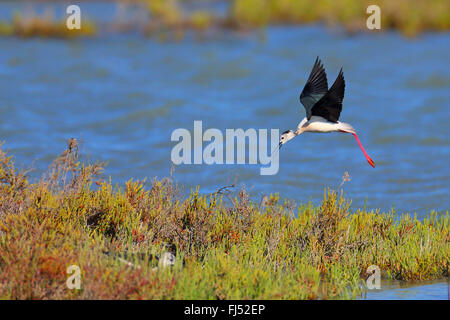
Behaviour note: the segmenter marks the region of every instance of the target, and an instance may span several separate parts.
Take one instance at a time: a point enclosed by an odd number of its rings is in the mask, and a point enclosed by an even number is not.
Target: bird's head
[[[281,148],[283,144],[284,144],[295,137],[296,135],[294,131],[292,130],[287,130],[281,134],[279,144],[279,148]]]

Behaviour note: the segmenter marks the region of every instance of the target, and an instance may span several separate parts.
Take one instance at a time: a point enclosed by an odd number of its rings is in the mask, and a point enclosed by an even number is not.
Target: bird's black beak
[[[273,156],[275,152],[279,151],[280,147],[281,149],[282,143],[280,142],[277,148],[274,148],[276,149],[272,151],[271,156]]]

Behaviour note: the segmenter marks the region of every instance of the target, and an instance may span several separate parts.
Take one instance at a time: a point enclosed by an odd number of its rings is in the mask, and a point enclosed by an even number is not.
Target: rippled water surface
[[[22,167],[35,166],[34,177],[40,176],[55,156],[63,150],[69,137],[77,137],[83,141],[83,153],[88,159],[109,161],[106,172],[114,181],[123,182],[130,178],[161,177],[170,175],[171,132],[177,128],[193,130],[193,120],[202,120],[204,129],[211,128],[278,128],[283,131],[295,127],[305,115],[297,98],[318,54],[324,61],[330,85],[343,65],[347,86],[341,120],[353,124],[367,150],[378,166],[374,169],[368,165],[352,136],[340,134],[305,134],[288,143],[280,152],[280,172],[273,176],[260,176],[258,165],[192,165],[175,167],[174,178],[188,190],[198,184],[202,192],[210,192],[221,186],[233,183],[246,187],[254,199],[260,199],[262,195],[276,192],[298,203],[308,201],[319,202],[326,187],[336,187],[347,170],[352,180],[344,185],[345,193],[353,200],[353,207],[388,210],[394,206],[398,212],[410,212],[422,217],[432,210],[444,211],[449,209],[448,195],[450,180],[449,157],[450,33],[426,34],[412,40],[393,33],[348,35],[318,26],[272,27],[262,34],[222,34],[202,40],[190,35],[177,42],[164,42],[132,34],[73,40],[0,38],[0,138]],[[88,14],[104,21],[115,12],[113,6],[93,4],[88,6]],[[0,7],[0,18],[9,17],[15,5],[10,3]],[[391,288],[392,297],[403,294],[402,289]],[[368,298],[377,299],[379,293],[369,293]]]
[[[365,298],[369,300],[380,300],[378,299],[387,300],[450,300],[450,292],[449,283],[444,281],[434,281],[422,282],[418,284],[410,284],[399,281],[382,281],[380,290],[368,290]]]
[[[170,171],[171,132],[177,128],[193,129],[193,120],[203,120],[203,128],[278,128],[282,130],[295,128],[305,113],[297,98],[317,54],[323,58],[331,82],[343,65],[347,83],[342,120],[352,123],[359,132],[360,138],[377,165],[374,170],[368,165],[352,136],[339,134],[305,134],[291,141],[281,150],[279,174],[272,176],[260,176],[258,165],[194,165],[177,167],[173,176],[188,188],[197,184],[206,192],[231,182],[245,185],[255,197],[274,191],[299,202],[319,199],[325,187],[338,185],[344,172],[349,172],[352,181],[345,183],[345,190],[355,207],[390,209],[393,205],[400,211],[416,212],[420,217],[433,209],[446,211],[450,177],[449,160],[449,139],[450,55],[448,34],[426,35],[416,40],[408,40],[396,34],[346,36],[333,33],[321,27],[269,28],[263,40],[253,36],[226,35],[207,41],[184,40],[180,42],[163,43],[137,36],[111,37],[70,41],[44,40],[0,39],[0,138],[25,167],[34,160],[39,173],[64,148],[66,139],[71,136],[80,137],[84,142],[84,151],[90,158],[109,161],[107,173],[119,182],[132,177],[168,176]]]

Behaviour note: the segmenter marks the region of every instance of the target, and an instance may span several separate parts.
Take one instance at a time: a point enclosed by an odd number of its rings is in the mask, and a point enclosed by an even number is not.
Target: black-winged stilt
[[[355,130],[350,124],[338,121],[342,108],[342,104],[344,96],[345,84],[342,67],[334,83],[328,91],[327,77],[320,59],[317,57],[313,68],[300,96],[300,101],[306,109],[306,116],[298,125],[297,130],[288,130],[282,133],[280,137],[279,148],[285,143],[304,132],[317,132],[321,133],[332,132],[340,132],[353,134],[371,167],[376,167],[373,161],[368,155],[364,149],[357,135]]]

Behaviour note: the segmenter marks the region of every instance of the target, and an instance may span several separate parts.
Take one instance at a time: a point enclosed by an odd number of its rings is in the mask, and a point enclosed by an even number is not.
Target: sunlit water
[[[429,281],[412,284],[399,281],[381,281],[381,287],[378,291],[377,289],[368,290],[364,298],[370,300],[380,300],[378,299],[387,300],[450,300],[450,292],[449,283],[444,281]]]
[[[341,134],[303,134],[290,142],[280,151],[280,170],[276,176],[260,176],[260,165],[183,165],[175,167],[174,178],[187,191],[199,184],[201,192],[211,192],[222,186],[234,183],[245,187],[256,201],[266,194],[275,192],[298,203],[310,201],[319,203],[325,187],[338,187],[346,170],[352,179],[344,185],[345,194],[352,199],[352,207],[388,210],[395,206],[397,212],[415,213],[421,219],[432,210],[445,211],[449,209],[448,194],[450,182],[449,155],[450,33],[426,34],[412,40],[395,33],[349,35],[318,26],[272,27],[261,33],[242,34],[224,33],[202,40],[189,34],[179,42],[163,42],[135,34],[119,35],[109,34],[98,38],[73,40],[0,38],[0,138],[21,167],[34,166],[33,176],[39,177],[51,162],[65,147],[68,138],[76,137],[83,141],[82,150],[87,159],[109,161],[105,174],[118,183],[132,178],[170,176],[171,166],[170,152],[175,143],[170,141],[172,131],[178,128],[192,130],[194,120],[203,120],[203,129],[218,128],[224,132],[228,128],[277,128],[282,131],[295,128],[305,114],[298,97],[317,55],[321,56],[327,71],[330,86],[343,65],[346,82],[346,92],[341,120],[352,124],[357,130],[364,146],[377,165],[375,170],[368,165],[352,136]],[[104,21],[116,13],[113,5],[87,4],[88,14]],[[0,18],[9,17],[16,5],[10,3],[0,7]]]

